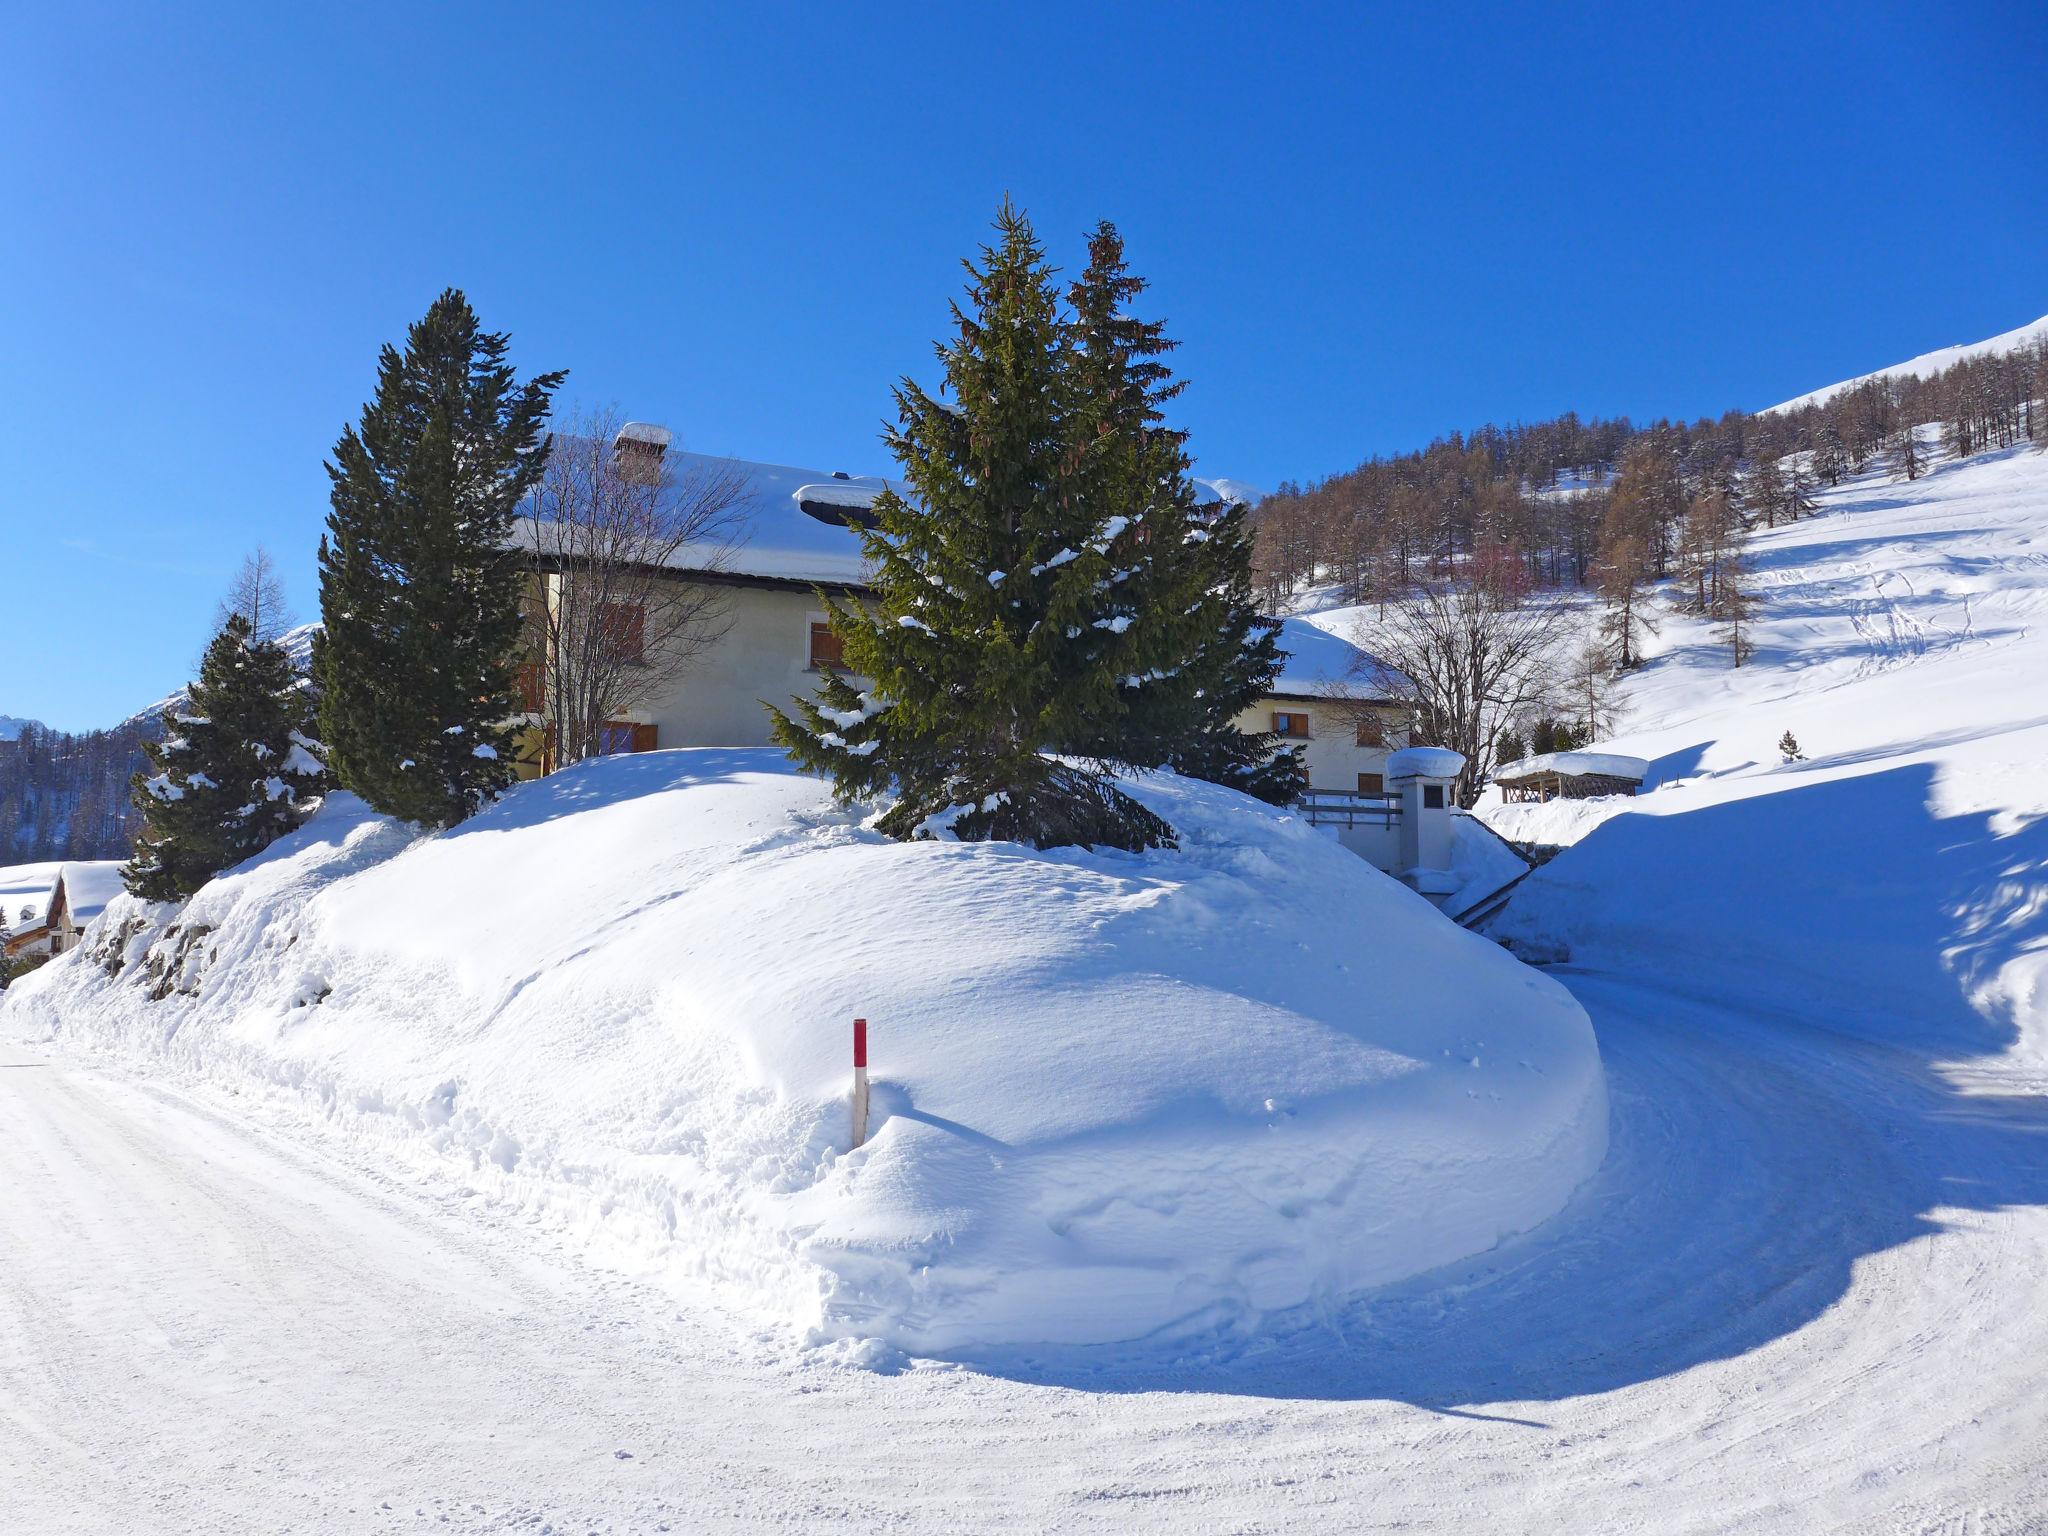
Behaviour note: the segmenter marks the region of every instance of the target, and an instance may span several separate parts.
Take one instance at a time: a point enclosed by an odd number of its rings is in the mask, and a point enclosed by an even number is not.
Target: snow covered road
[[[1907,1053],[1589,973],[1563,973],[1599,1028],[1614,1104],[1609,1163],[1562,1217],[1531,1237],[1256,1344],[1173,1360],[1075,1355],[869,1372],[741,1333],[723,1316],[568,1259],[447,1186],[399,1184],[177,1089],[20,1047],[0,1051],[0,1522],[41,1531],[614,1531],[849,1527],[920,1530],[2048,1531],[2048,1105],[2038,1084],[1940,1073]]]

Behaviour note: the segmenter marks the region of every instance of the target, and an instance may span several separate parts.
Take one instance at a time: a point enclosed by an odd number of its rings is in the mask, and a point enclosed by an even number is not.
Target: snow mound
[[[1465,757],[1456,751],[1441,747],[1415,746],[1394,751],[1387,760],[1384,771],[1390,780],[1414,776],[1450,779],[1459,774],[1465,766]]]
[[[336,794],[307,827],[203,890],[180,913],[119,897],[83,947],[6,995],[8,1029],[101,1046],[249,1092],[557,1224],[635,1268],[716,1282],[734,1302],[824,1337],[865,1336],[927,1354],[1030,1341],[1089,1343],[1247,1328],[1275,1310],[1321,1303],[1479,1251],[1550,1216],[1603,1158],[1605,1083],[1587,1018],[1566,992],[1292,817],[1212,786],[1153,776],[1132,789],[1181,830],[1182,849],[1140,855],[882,839],[771,751],[702,750],[604,759],[522,787],[462,827],[422,837]],[[850,1019],[871,1021],[873,1138],[848,1150]]]

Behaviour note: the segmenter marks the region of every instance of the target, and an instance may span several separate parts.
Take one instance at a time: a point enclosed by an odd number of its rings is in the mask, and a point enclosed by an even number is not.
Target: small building
[[[55,861],[44,861],[0,868],[0,931],[5,931],[4,950],[8,959],[36,959],[52,954],[48,918],[53,888],[63,864]]]
[[[1389,793],[1388,758],[1408,743],[1413,709],[1381,688],[1360,650],[1342,638],[1303,619],[1289,618],[1280,625],[1279,644],[1285,658],[1271,694],[1237,719],[1238,728],[1247,732],[1272,731],[1286,745],[1300,747],[1312,796],[1334,799],[1347,796],[1381,797]]]
[[[1643,759],[1616,754],[1580,751],[1563,751],[1536,755],[1495,769],[1490,779],[1507,802],[1546,801],[1557,798],[1583,799],[1615,795],[1636,795],[1650,765]]]
[[[49,954],[58,955],[76,947],[85,928],[103,911],[107,904],[124,891],[121,861],[77,861],[61,864],[50,897],[46,923],[49,933]]]

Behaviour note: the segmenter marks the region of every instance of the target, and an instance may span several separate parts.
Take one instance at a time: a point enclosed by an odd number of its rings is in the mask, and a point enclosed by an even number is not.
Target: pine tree
[[[1910,481],[1916,481],[1922,470],[1922,455],[1917,442],[1917,428],[1909,421],[1900,427],[1894,452],[1894,461],[1898,471]]]
[[[1813,473],[1828,486],[1838,486],[1847,468],[1848,454],[1840,434],[1833,421],[1823,424],[1816,436],[1812,459]]]
[[[1144,683],[1108,664],[1099,636],[1125,632],[1136,620],[1116,607],[1113,550],[1128,529],[1086,495],[1092,468],[1075,440],[1085,406],[1055,280],[1027,220],[1006,202],[995,220],[999,239],[970,264],[966,305],[954,304],[955,335],[938,350],[952,404],[943,404],[907,378],[897,388],[898,423],[886,435],[915,500],[885,492],[873,505],[878,527],[863,538],[874,573],[872,610],[824,598],[849,671],[872,681],[866,694],[832,673],[814,698],[796,700],[796,718],[770,706],[776,738],[804,767],[830,774],[847,801],[894,791],[898,800],[876,825],[899,839],[932,834],[938,817],[962,840],[1019,840],[1043,847],[1102,844],[1131,849],[1171,844],[1173,830],[1093,768],[1045,755],[1048,745],[1086,739],[1091,714],[1122,715],[1126,696]]]
[[[1779,460],[1761,453],[1754,462],[1745,487],[1745,499],[1755,515],[1761,516],[1768,527],[1774,527],[1784,510],[1785,483]]]
[[[1778,744],[1782,762],[1788,764],[1806,760],[1794,733],[1788,729],[1782,736]]]
[[[1597,589],[1606,606],[1599,628],[1607,643],[1613,666],[1627,671],[1640,663],[1642,640],[1657,630],[1642,585],[1649,575],[1650,562],[1640,533],[1615,529],[1605,543],[1602,562],[1597,571]]]
[[[194,892],[221,871],[248,858],[297,825],[311,801],[325,789],[325,771],[306,732],[311,717],[306,691],[282,645],[254,640],[249,619],[232,611],[205,653],[186,708],[171,718],[165,740],[144,745],[150,769],[134,775],[131,794],[145,821],[123,875],[128,890],[147,900],[178,900]]]
[[[510,547],[519,503],[543,472],[549,444],[542,432],[559,371],[516,384],[504,333],[483,333],[463,294],[450,288],[410,330],[403,354],[387,344],[380,356],[377,396],[340,438],[330,465],[331,511],[320,549],[322,630],[314,642],[314,671],[320,690],[320,732],[338,781],[378,810],[428,826],[452,825],[501,792],[513,778],[511,737],[524,565]]]
[[[1738,519],[1729,518],[1718,570],[1712,611],[1720,623],[1719,637],[1730,647],[1732,665],[1739,668],[1754,654],[1750,632],[1758,602],[1748,584],[1750,561],[1746,530]]]
[[[1164,767],[1242,790],[1276,805],[1292,802],[1307,785],[1301,755],[1269,732],[1242,732],[1235,721],[1271,691],[1281,667],[1277,623],[1260,615],[1254,595],[1251,535],[1246,507],[1198,505],[1183,433],[1164,426],[1162,408],[1185,388],[1160,358],[1174,347],[1161,322],[1134,319],[1126,307],[1147,285],[1129,272],[1119,232],[1105,220],[1090,236],[1088,265],[1070,291],[1082,494],[1111,535],[1106,610],[1082,638],[1097,648],[1094,663],[1125,679],[1108,706],[1085,717],[1078,735],[1050,743],[1055,749],[1100,761]]]

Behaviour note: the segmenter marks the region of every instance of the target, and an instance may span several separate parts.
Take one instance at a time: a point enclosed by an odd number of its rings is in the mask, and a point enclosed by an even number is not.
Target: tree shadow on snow
[[[1535,875],[1515,903],[1546,902],[1610,970],[1556,969],[1590,1011],[1610,1080],[1611,1140],[1606,1164],[1555,1219],[1482,1255],[1332,1307],[1267,1320],[1249,1336],[1199,1335],[1112,1350],[986,1352],[965,1362],[995,1375],[1097,1391],[1192,1391],[1282,1398],[1395,1400],[1463,1416],[1476,1404],[1543,1402],[1626,1387],[1753,1351],[1805,1328],[1845,1295],[1857,1260],[1944,1231],[1944,1212],[2048,1203],[2048,1096],[1980,1089],[1959,1061],[2003,1050],[2017,1031],[1982,988],[2007,964],[2048,945],[2048,818],[2000,836],[1983,816],[1936,818],[1928,808],[1932,770],[1922,764],[1665,816],[1616,817]],[[1482,1416],[1540,1426],[1527,1411]]]

